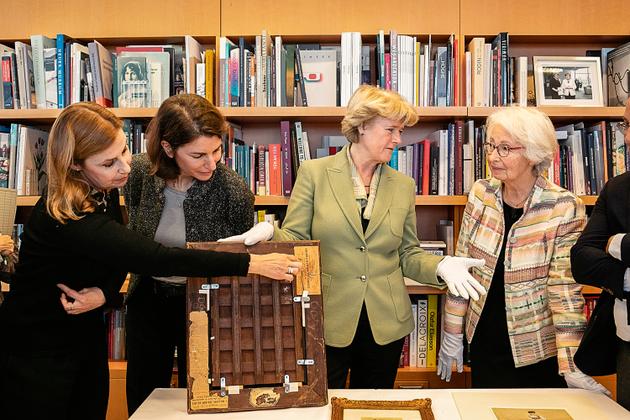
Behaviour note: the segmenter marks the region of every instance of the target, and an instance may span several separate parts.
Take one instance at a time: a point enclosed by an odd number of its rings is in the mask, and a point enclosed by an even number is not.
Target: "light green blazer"
[[[372,216],[364,235],[351,178],[351,171],[346,152],[347,146],[334,156],[304,162],[301,166],[289,203],[282,229],[275,229],[273,240],[321,240],[322,288],[324,307],[325,344],[336,347],[346,347],[352,343],[364,301],[375,340],[381,346],[408,335],[414,327],[410,300],[403,280],[403,276],[431,286],[444,287],[442,281],[436,277],[436,268],[442,257],[425,253],[419,246],[416,229],[415,188],[413,180],[384,164]]]

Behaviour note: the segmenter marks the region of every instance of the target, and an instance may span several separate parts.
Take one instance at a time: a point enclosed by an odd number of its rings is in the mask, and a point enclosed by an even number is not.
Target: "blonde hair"
[[[501,126],[513,139],[525,148],[524,156],[534,164],[534,170],[537,176],[550,166],[558,149],[558,143],[556,138],[554,126],[548,116],[542,112],[534,108],[518,107],[509,107],[498,111],[490,115],[486,122],[487,138],[491,138],[497,126]]]
[[[341,130],[344,135],[350,142],[355,143],[359,142],[359,132],[358,128],[363,124],[379,116],[392,120],[401,122],[406,126],[413,126],[418,120],[418,116],[413,106],[408,103],[402,96],[395,92],[368,85],[361,85],[350,98],[347,108],[346,114],[341,123]]]
[[[80,172],[72,169],[71,165],[82,165],[87,158],[108,148],[113,143],[122,127],[122,123],[112,112],[101,106],[90,102],[84,102],[71,105],[63,110],[52,126],[48,142],[47,154],[48,188],[46,207],[50,216],[61,223],[71,220],[77,220],[81,218],[80,214],[93,212],[96,208],[96,203],[90,196],[91,185],[83,178]]]

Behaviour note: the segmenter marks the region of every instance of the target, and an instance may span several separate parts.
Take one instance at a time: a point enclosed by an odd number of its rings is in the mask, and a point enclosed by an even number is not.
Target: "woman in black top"
[[[24,231],[18,264],[11,289],[0,309],[2,344],[0,348],[0,411],[4,420],[31,418],[82,419],[105,419],[108,399],[108,375],[106,334],[101,307],[117,295],[128,271],[146,274],[200,276],[259,274],[276,279],[292,280],[288,267],[299,268],[300,263],[292,256],[282,254],[258,255],[235,254],[168,248],[127,229],[122,225],[118,189],[125,185],[130,171],[130,157],[120,120],[104,107],[91,103],[79,103],[66,108],[55,121],[49,139],[47,159],[48,173],[48,193],[39,200]],[[61,287],[74,301],[62,294],[57,283],[64,283]]]

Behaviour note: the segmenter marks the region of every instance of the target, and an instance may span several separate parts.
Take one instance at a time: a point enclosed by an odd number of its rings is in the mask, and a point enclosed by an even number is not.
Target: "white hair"
[[[487,138],[492,137],[494,131],[497,126],[501,126],[513,139],[525,148],[524,156],[534,164],[534,169],[538,175],[550,166],[558,149],[558,143],[556,138],[554,126],[548,116],[542,112],[534,108],[520,107],[516,106],[502,109],[492,114],[487,119],[486,124]]]

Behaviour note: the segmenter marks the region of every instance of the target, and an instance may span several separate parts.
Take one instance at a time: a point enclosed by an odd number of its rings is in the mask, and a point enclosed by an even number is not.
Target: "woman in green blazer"
[[[404,339],[414,328],[410,301],[403,279],[404,275],[423,284],[439,287],[445,286],[438,275],[458,294],[475,298],[486,290],[468,274],[468,268],[483,261],[437,256],[425,253],[419,246],[416,230],[415,185],[412,179],[386,165],[394,149],[400,143],[403,127],[415,124],[418,119],[415,109],[396,93],[369,86],[361,86],[349,101],[347,113],[342,122],[342,131],[351,143],[334,156],[304,162],[300,167],[282,228],[273,230],[273,240],[320,240],[321,252],[325,339],[329,388],[343,388],[350,369],[350,388],[391,388],[394,382]],[[225,240],[243,240],[247,245],[271,238],[272,228],[267,224],[259,224],[244,234]]]

